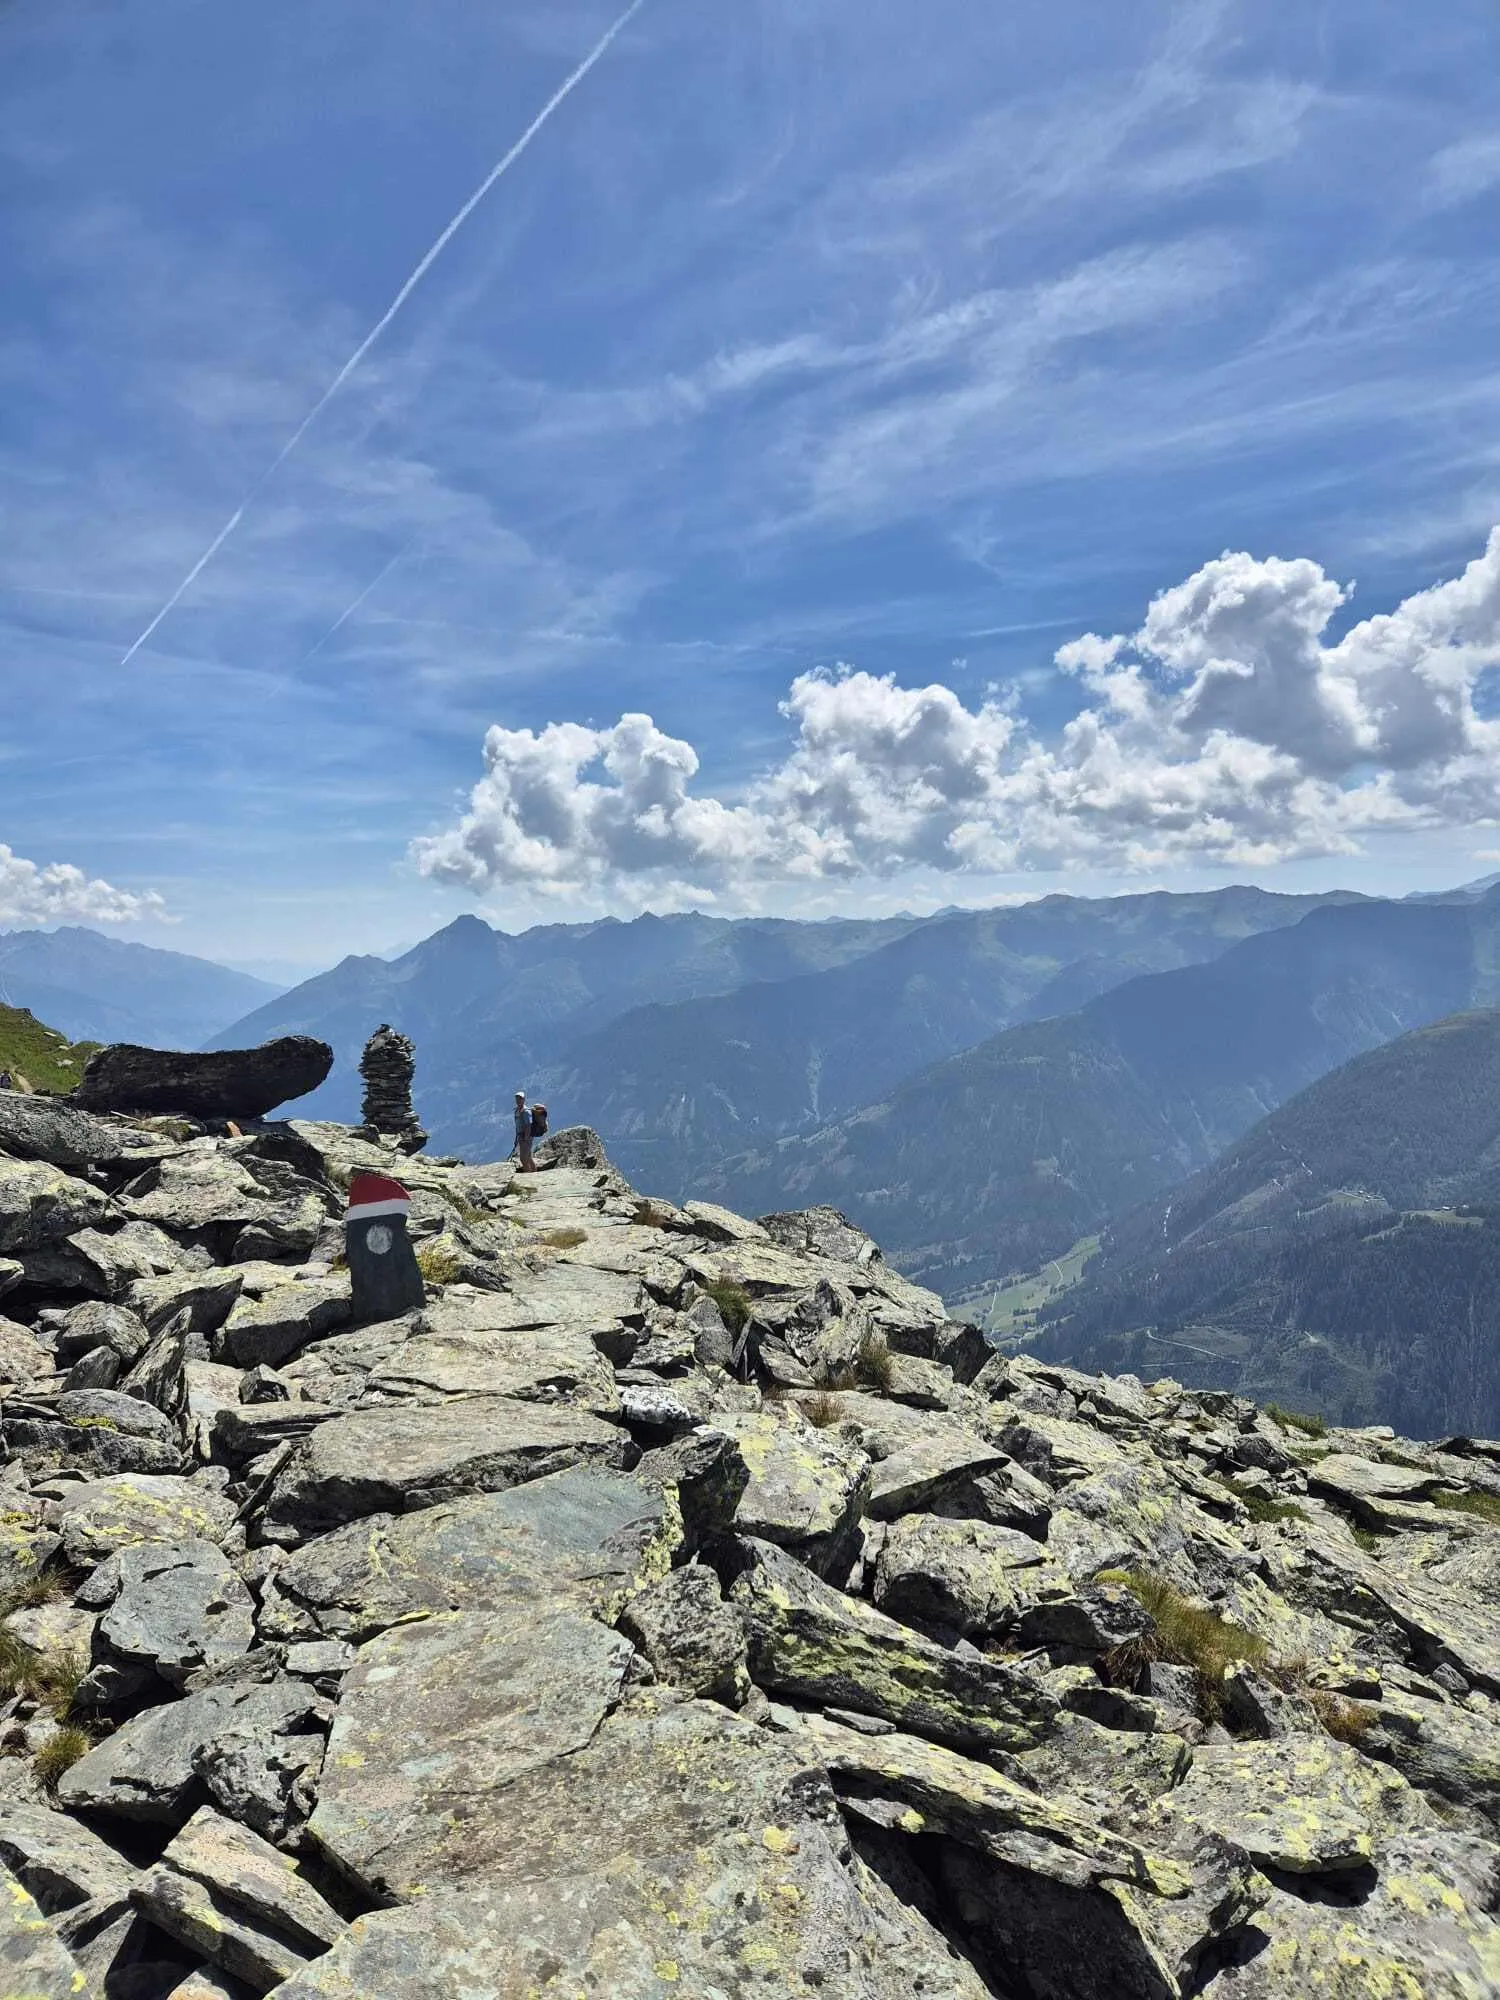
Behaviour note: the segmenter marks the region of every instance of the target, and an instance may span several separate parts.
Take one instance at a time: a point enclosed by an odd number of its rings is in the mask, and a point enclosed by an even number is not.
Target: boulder
[[[251,1049],[196,1053],[157,1050],[126,1044],[108,1046],[91,1057],[71,1101],[85,1110],[172,1114],[201,1120],[262,1118],[279,1104],[314,1091],[327,1077],[333,1065],[333,1049],[314,1038],[294,1034]]]
[[[338,1867],[378,1899],[411,1899],[449,1881],[487,1873],[494,1849],[524,1838],[508,1790],[526,1772],[564,1762],[589,1744],[620,1696],[632,1650],[628,1639],[571,1610],[525,1607],[496,1614],[441,1614],[390,1629],[365,1644],[345,1678],[309,1834]]]
[[[268,1682],[245,1681],[211,1686],[134,1716],[66,1771],[58,1784],[58,1800],[70,1810],[101,1813],[118,1818],[180,1826],[207,1800],[200,1767],[219,1741],[251,1733],[268,1739],[303,1734],[325,1716],[324,1706],[304,1681],[287,1679]]]
[[[25,1325],[0,1317],[0,1384],[25,1385],[53,1372],[54,1356]]]
[[[791,1406],[784,1409],[715,1418],[711,1427],[732,1437],[750,1475],[733,1516],[736,1531],[790,1549],[819,1574],[842,1577],[852,1561],[872,1469],[867,1454],[834,1432],[815,1428]]]
[[[64,1244],[72,1234],[102,1221],[110,1211],[110,1198],[99,1188],[46,1163],[14,1160],[0,1155],[0,1255],[26,1259],[28,1254]]]
[[[634,1598],[623,1609],[617,1623],[662,1681],[689,1696],[721,1700],[738,1709],[749,1693],[745,1631],[737,1611],[724,1603],[718,1577],[704,1564],[674,1570]]]
[[[63,1549],[69,1561],[80,1566],[94,1565],[121,1549],[137,1543],[195,1540],[221,1541],[234,1521],[235,1507],[221,1492],[197,1479],[129,1474],[80,1484],[59,1502],[57,1516]]]
[[[1002,1628],[1023,1601],[1015,1586],[1016,1573],[1038,1571],[1049,1567],[1044,1546],[1015,1530],[973,1520],[954,1520],[912,1513],[894,1520],[883,1540],[875,1571],[873,1594],[876,1604],[894,1617],[944,1627],[964,1637],[984,1637]]]
[[[745,1618],[752,1675],[758,1685],[808,1701],[880,1717],[909,1732],[963,1747],[1020,1750],[1037,1742],[1055,1726],[1056,1702],[1034,1680],[1008,1664],[987,1658],[973,1649],[951,1650],[921,1636],[866,1603],[840,1594],[783,1551],[767,1543],[745,1542],[746,1566],[729,1593]]]
[[[49,1916],[94,1899],[126,1899],[139,1871],[116,1848],[68,1814],[8,1798],[0,1812],[0,1861]]]
[[[277,1567],[265,1585],[259,1630],[279,1642],[332,1638],[362,1642],[391,1625],[434,1612],[496,1613],[519,1604],[562,1600],[603,1619],[614,1619],[624,1602],[667,1575],[680,1538],[680,1515],[661,1488],[628,1475],[580,1464],[500,1493],[487,1493],[397,1517],[382,1513],[334,1531],[298,1550]]]
[[[216,1334],[213,1345],[216,1357],[239,1368],[251,1368],[262,1364],[277,1368],[307,1346],[349,1320],[351,1309],[350,1286],[344,1277],[280,1283],[251,1293],[243,1290]]]
[[[0,1151],[15,1158],[39,1160],[77,1173],[94,1166],[138,1159],[143,1165],[163,1149],[143,1132],[93,1117],[56,1097],[0,1091]]]
[[[1294,1876],[1355,1871],[1369,1865],[1386,1830],[1419,1801],[1397,1774],[1367,1760],[1351,1747],[1324,1735],[1200,1746],[1185,1779],[1158,1808],[1162,1817],[1198,1827],[1234,1841],[1260,1863]]]
[[[100,1620],[99,1634],[118,1657],[148,1665],[176,1687],[203,1667],[223,1665],[248,1653],[256,1638],[253,1605],[249,1591],[217,1546],[202,1539],[178,1543],[152,1543],[122,1550],[114,1560],[118,1577],[118,1592]]]
[[[266,1511],[267,1527],[314,1534],[373,1513],[411,1511],[477,1492],[502,1491],[574,1464],[623,1470],[637,1455],[626,1433],[580,1412],[502,1398],[480,1398],[448,1403],[438,1408],[403,1407],[364,1411],[320,1424],[297,1448],[294,1458],[277,1480]]]
[[[452,2000],[456,1994],[546,1996],[546,2000],[687,2000],[687,1996],[814,1993],[822,2000],[983,2000],[991,1989],[920,1913],[903,1903],[851,1851],[817,1758],[707,1702],[659,1702],[648,1691],[606,1720],[593,1740],[571,1756],[531,1768],[475,1816],[472,1841],[453,1855],[463,1872],[461,1888],[431,1888],[410,1906],[360,1917],[327,1956],[283,1986],[277,2000]]]
[[[90,2000],[87,1979],[29,1893],[8,1869],[0,1864],[0,1992],[19,2000],[81,2000]]]
[[[292,1859],[206,1806],[198,1811],[136,1885],[132,1899],[154,1924],[246,1982],[254,1993],[265,1993],[327,1950],[343,1934],[345,1923],[301,1875]]]
[[[1387,1843],[1379,1871],[1360,1885],[1357,1899],[1332,1893],[1325,1897],[1290,1893],[1290,1885],[1276,1883],[1259,1918],[1246,1928],[1228,1963],[1197,1991],[1207,2000],[1355,2000],[1489,2000],[1500,1988],[1500,1940],[1491,1913],[1500,1903],[1500,1851],[1451,1830],[1436,1834],[1398,1834]]]

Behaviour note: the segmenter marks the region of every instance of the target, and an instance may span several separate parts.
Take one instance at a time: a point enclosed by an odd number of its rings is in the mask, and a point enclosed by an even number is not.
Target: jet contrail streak
[[[323,411],[348,380],[399,313],[455,235],[494,186],[517,161],[570,94],[582,83],[645,4],[645,0],[633,0],[549,99],[527,128],[452,218],[405,281],[391,303],[263,473],[256,480],[223,529],[123,657],[120,665],[127,665],[186,594],[241,521],[247,508],[297,447]]]
[[[356,597],[334,623],[304,656],[303,664],[312,659],[337,633],[348,620],[353,617],[391,572],[410,552],[416,542],[409,542],[386,562],[375,576]]]

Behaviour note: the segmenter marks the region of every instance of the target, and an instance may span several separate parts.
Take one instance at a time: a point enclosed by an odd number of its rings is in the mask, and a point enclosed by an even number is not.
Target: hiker
[[[515,1150],[519,1158],[519,1171],[523,1173],[533,1173],[537,1171],[532,1152],[532,1115],[527,1106],[524,1091],[516,1091],[515,1096],[514,1127],[515,1133]]]

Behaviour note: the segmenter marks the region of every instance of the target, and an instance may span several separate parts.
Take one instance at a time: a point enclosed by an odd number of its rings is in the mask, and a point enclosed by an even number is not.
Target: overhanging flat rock
[[[71,1101],[85,1110],[172,1114],[201,1119],[262,1117],[280,1104],[313,1091],[327,1078],[334,1060],[330,1045],[309,1036],[285,1036],[254,1049],[201,1052],[165,1051],[127,1044],[110,1045],[91,1057]]]

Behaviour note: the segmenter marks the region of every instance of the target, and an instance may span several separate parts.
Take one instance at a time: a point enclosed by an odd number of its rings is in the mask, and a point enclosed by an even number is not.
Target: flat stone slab
[[[340,1529],[301,1548],[274,1572],[265,1589],[259,1623],[263,1636],[286,1641],[332,1638],[361,1642],[390,1625],[420,1614],[463,1610],[487,1616],[519,1603],[564,1600],[592,1615],[612,1620],[625,1601],[667,1573],[681,1538],[680,1516],[661,1488],[622,1474],[578,1465],[504,1492],[485,1494],[403,1516],[380,1514]]]
[[[378,1897],[409,1898],[470,1874],[484,1874],[494,1849],[515,1840],[517,1830],[505,1789],[528,1770],[566,1759],[587,1745],[619,1697],[633,1648],[621,1635],[572,1611],[526,1609],[506,1615],[446,1614],[390,1629],[364,1646],[344,1681],[309,1833],[340,1869]]]
[[[234,1522],[235,1505],[211,1487],[188,1478],[165,1475],[126,1474],[81,1484],[58,1503],[58,1521],[65,1556],[77,1566],[90,1566],[133,1544],[151,1542],[173,1543],[196,1539],[219,1542]]]
[[[70,1814],[8,1798],[0,1808],[0,1860],[39,1904],[51,1912],[96,1898],[115,1899],[126,1897],[139,1872],[121,1853]]]
[[[181,1830],[134,1888],[132,1901],[160,1929],[264,1993],[326,1951],[343,1934],[345,1924],[298,1871],[294,1861],[249,1831],[205,1806]]]
[[[348,1321],[351,1311],[351,1291],[346,1277],[285,1283],[252,1296],[241,1294],[219,1331],[214,1344],[217,1356],[232,1365],[247,1369],[262,1364],[276,1368],[310,1344]]]
[[[0,1993],[13,2000],[91,2000],[85,1975],[43,1915],[35,1900],[8,1869],[0,1864]]]
[[[1290,1874],[1322,1874],[1358,1869],[1370,1863],[1381,1839],[1411,1796],[1404,1779],[1342,1743],[1322,1735],[1200,1746],[1185,1780],[1162,1803],[1161,1812],[1234,1841],[1259,1862]]]
[[[434,1331],[414,1334],[371,1368],[362,1400],[439,1403],[448,1398],[499,1396],[576,1408],[604,1416],[618,1413],[620,1405],[613,1371],[587,1333],[556,1325],[518,1330]]]
[[[1439,1474],[1424,1469],[1389,1464],[1350,1454],[1332,1452],[1305,1467],[1309,1487],[1314,1491],[1328,1493],[1337,1499],[1358,1500],[1418,1500],[1445,1483]]]
[[[638,1455],[627,1434],[582,1412],[497,1397],[448,1402],[440,1407],[401,1407],[357,1412],[320,1425],[297,1449],[297,1454],[278,1480],[266,1510],[269,1523],[314,1533],[375,1513],[407,1512],[477,1492],[501,1491],[577,1463],[621,1470]]]
[[[0,1155],[0,1256],[12,1257],[66,1243],[67,1237],[104,1219],[112,1206],[104,1191],[44,1162],[21,1162]]]

